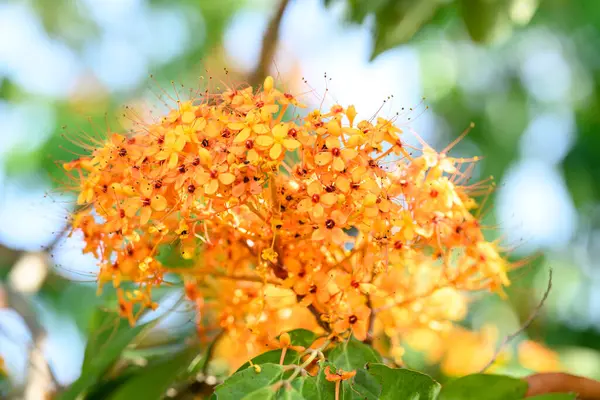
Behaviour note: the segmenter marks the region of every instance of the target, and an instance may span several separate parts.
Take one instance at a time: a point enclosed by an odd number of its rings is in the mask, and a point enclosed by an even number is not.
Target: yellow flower
[[[264,249],[261,253],[261,258],[272,263],[276,263],[277,262],[278,254],[273,248],[266,248],[268,249]]]
[[[279,159],[282,153],[284,148],[289,151],[296,150],[302,144],[297,140],[287,135],[291,128],[289,123],[278,123],[271,131],[272,135],[265,134],[257,137],[255,143],[259,146],[269,150],[269,156],[274,160]]]

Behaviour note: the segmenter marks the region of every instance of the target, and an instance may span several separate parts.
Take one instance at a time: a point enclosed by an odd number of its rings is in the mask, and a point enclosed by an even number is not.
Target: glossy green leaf
[[[304,329],[296,329],[288,332],[291,340],[292,345],[299,346],[308,347],[313,344],[313,342],[319,337],[314,332]]]
[[[143,369],[119,387],[110,398],[112,400],[127,400],[137,398],[148,400],[163,398],[166,391],[177,379],[188,375],[187,371],[190,363],[194,357],[194,353],[187,350],[160,362],[149,366]]]
[[[382,384],[375,379],[364,369],[359,369],[353,379],[349,382],[343,382],[346,387],[345,392],[351,394],[353,399],[374,400],[382,399],[383,392],[382,391]]]
[[[497,375],[473,374],[450,382],[443,387],[437,400],[503,400],[520,399],[524,397],[528,387],[526,381],[520,379]]]
[[[330,363],[321,363],[319,373],[315,376],[309,376],[304,378],[304,384],[302,390],[302,394],[306,400],[335,400],[335,383],[325,380],[324,368]]]
[[[299,346],[308,347],[315,341],[318,336],[313,332],[303,329],[298,329],[288,332],[292,345]],[[278,364],[280,363],[282,349],[275,349],[261,354],[252,359],[252,363],[257,364],[271,363]],[[284,358],[284,364],[294,364],[298,362],[299,358],[299,353],[292,349],[288,349]],[[236,371],[240,371],[249,367],[251,363],[247,362]]]
[[[374,378],[367,373],[364,369],[359,369],[353,378],[342,382],[340,392],[340,400],[358,399],[365,400],[378,400],[381,392],[381,387]],[[335,400],[335,391],[336,383],[325,380],[325,370],[328,366],[331,372],[335,372],[336,368],[330,362],[325,362],[320,365],[319,373],[315,376],[310,376],[303,378],[305,382],[301,392],[306,400]]]
[[[441,385],[429,376],[419,372],[407,369],[393,369],[381,364],[367,364],[368,373],[373,376],[381,386],[381,392],[379,399],[385,400],[400,399],[434,400],[440,391]]]
[[[279,364],[281,356],[282,350],[272,350],[261,354],[253,358],[252,361],[253,364],[261,364],[268,363]],[[293,350],[287,349],[283,364],[296,364],[299,359],[299,353]],[[250,367],[250,363],[246,361],[237,371],[237,372],[241,371]]]
[[[337,368],[341,368],[347,371],[355,370],[364,368],[367,363],[378,363],[382,361],[381,355],[375,351],[372,347],[365,344],[352,337],[349,339],[339,344],[327,353],[327,359]]]
[[[276,398],[274,397],[256,397],[270,395],[273,390],[271,386],[282,379],[284,372],[284,367],[280,365],[271,363],[267,363],[260,365],[261,371],[257,372],[254,368],[248,368],[237,372],[220,385],[216,387],[215,392],[217,400],[232,400],[268,398]]]

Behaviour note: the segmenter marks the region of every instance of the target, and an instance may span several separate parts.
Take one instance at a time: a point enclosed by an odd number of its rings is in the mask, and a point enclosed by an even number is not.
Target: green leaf
[[[194,357],[194,353],[186,350],[159,363],[146,367],[140,371],[133,377],[120,386],[109,399],[114,400],[127,400],[137,398],[148,400],[154,399],[158,400],[163,398],[166,391],[178,378],[185,374],[191,361]]]
[[[351,336],[350,339],[340,344],[328,352],[327,356],[332,365],[347,371],[357,370],[357,374],[353,379],[351,383],[347,381],[343,382],[344,393],[347,387],[352,386],[357,391],[351,390],[360,398],[372,399],[373,392],[377,396],[381,389],[374,377],[368,374],[361,372],[368,363],[380,363],[382,360],[381,356],[370,346],[363,343]],[[352,397],[345,398],[352,398],[356,396],[352,394]]]
[[[335,400],[335,383],[325,380],[324,368],[330,363],[321,363],[319,373],[315,376],[309,376],[304,378],[304,384],[302,390],[302,394],[306,400]]]
[[[292,345],[299,346],[308,347],[313,344],[318,337],[314,332],[304,329],[296,329],[288,332],[289,336],[290,336]]]
[[[281,356],[282,350],[272,350],[261,354],[253,358],[252,361],[253,364],[263,364],[268,363],[279,364]],[[299,359],[299,353],[293,350],[288,349],[284,358],[284,364],[294,364],[298,363]],[[241,366],[236,372],[244,370],[251,366],[250,362],[247,362]]]
[[[345,341],[332,349],[328,352],[328,360],[337,368],[341,368],[348,371],[363,369],[367,363],[378,363],[382,361],[381,357],[372,347],[365,344],[352,337],[349,340]]]
[[[430,377],[422,373],[407,369],[393,369],[381,364],[369,364],[367,367],[368,372],[375,378],[382,388],[381,394],[378,398],[383,400],[390,399],[400,399],[431,400],[435,399],[440,391],[441,385]]]
[[[85,350],[84,359],[81,376],[59,397],[63,400],[74,399],[85,393],[102,378],[106,372],[119,358],[124,349],[131,343],[142,330],[152,323],[132,327],[115,313],[98,310],[95,314],[92,319],[90,330],[92,334],[89,339]]]
[[[88,329],[88,341],[85,348],[84,359],[82,367],[82,374],[86,373],[91,366],[98,355],[102,354],[106,347],[110,346],[110,343],[118,339],[118,337],[131,328],[127,320],[122,318],[116,313],[107,311],[97,308],[93,314]]]
[[[353,398],[368,400],[373,400],[384,399],[382,390],[382,384],[375,379],[364,369],[359,369],[351,382],[345,382],[342,384],[347,386],[346,393],[350,388],[350,392]]]
[[[210,359],[210,355],[212,354],[214,346],[215,346],[218,340],[212,340],[205,349],[202,354],[197,355],[195,359],[191,363],[189,367],[190,375],[195,375],[205,370]]]
[[[289,332],[292,345],[299,346],[308,347],[319,337],[314,333],[304,329],[296,329]],[[282,351],[281,349],[276,349],[261,354],[252,359],[252,364],[259,364],[270,363],[279,364]],[[284,364],[296,364],[299,360],[299,353],[292,349],[288,349],[284,358]],[[247,362],[237,369],[238,372],[249,367],[251,362]]]
[[[167,268],[192,268],[195,262],[195,259],[183,259],[181,252],[181,246],[177,242],[173,244],[163,244],[158,247],[158,253],[155,259]],[[198,257],[197,253],[195,257]]]
[[[388,3],[387,7],[381,9],[376,15],[375,40],[370,60],[372,61],[379,55],[385,51],[406,43],[417,33],[422,26],[433,18],[438,10],[440,4],[439,0],[432,0],[410,1],[402,0]]]
[[[355,377],[350,380],[343,381],[340,392],[340,400],[356,399],[365,400],[378,400],[381,392],[381,387],[378,382],[363,369],[358,369]],[[301,392],[305,399],[310,400],[335,400],[335,383],[326,380],[324,371],[328,366],[333,373],[336,369],[330,362],[320,363],[320,369],[318,375],[304,378],[304,385]]]
[[[237,372],[226,380],[225,382],[216,387],[215,392],[217,400],[231,400],[271,398],[276,397],[269,397],[273,391],[270,386],[280,381],[283,376],[284,371],[284,367],[280,365],[271,363],[267,363],[260,365],[261,371],[257,373],[254,368],[248,368]]]
[[[527,397],[527,400],[576,400],[578,395],[574,394],[556,393],[552,393],[550,394],[545,394],[531,397]]]
[[[461,0],[461,9],[464,23],[470,36],[473,41],[481,43],[486,43],[492,41],[502,24],[509,24],[508,9],[509,2],[501,0]]]
[[[498,375],[474,374],[453,381],[447,384],[442,388],[438,400],[503,400],[520,399],[525,396],[528,386],[525,380]]]

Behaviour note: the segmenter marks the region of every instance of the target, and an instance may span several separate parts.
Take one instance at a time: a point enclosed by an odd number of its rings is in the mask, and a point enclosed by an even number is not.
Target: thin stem
[[[525,331],[531,324],[539,314],[547,299],[549,294],[552,287],[552,270],[550,267],[549,271],[549,275],[547,287],[539,303],[533,310],[525,322],[518,330],[511,334],[507,336],[497,348],[489,362],[481,369],[481,373],[485,372],[496,360],[498,356],[506,345],[519,335]]]

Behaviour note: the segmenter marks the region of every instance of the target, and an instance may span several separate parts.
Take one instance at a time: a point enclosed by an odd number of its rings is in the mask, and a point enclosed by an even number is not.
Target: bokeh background
[[[267,68],[293,92],[327,93],[329,101],[355,105],[366,117],[376,112],[390,116],[399,110],[398,125],[407,132],[416,132],[437,149],[444,148],[473,122],[477,125],[453,150],[453,156],[484,156],[474,173],[474,180],[494,176],[497,187],[486,209],[490,237],[501,237],[515,260],[526,258],[528,263],[513,273],[507,300],[494,295],[477,297],[465,325],[475,331],[494,324],[501,338],[518,329],[537,305],[547,285],[549,268],[553,270],[553,289],[541,313],[518,339],[531,338],[556,351],[565,370],[600,379],[600,2],[555,0],[291,0],[285,9],[274,59]],[[264,32],[280,2],[263,0],[0,0],[0,305],[0,353],[13,386],[25,385],[32,368],[30,350],[44,338],[44,358],[60,385],[67,385],[79,376],[92,310],[103,303],[94,283],[94,260],[81,255],[81,241],[63,234],[74,198],[60,189],[64,178],[59,162],[75,158],[79,148],[64,137],[65,128],[72,138],[119,125],[124,104],[156,101],[161,87],[170,92],[170,80],[195,87],[203,76],[241,83],[249,78],[259,62]],[[163,330],[148,347],[168,351],[170,344],[194,329],[184,305],[172,310],[179,288],[164,290],[162,309],[172,312],[161,324]],[[425,368],[421,356],[409,353],[406,360],[413,368]],[[504,371],[519,375],[526,371],[509,363]],[[463,357],[475,357],[466,350]]]

